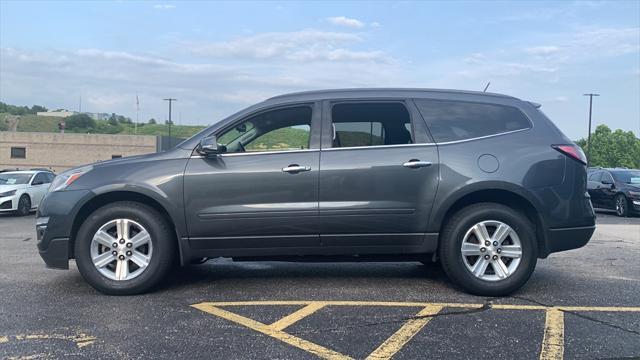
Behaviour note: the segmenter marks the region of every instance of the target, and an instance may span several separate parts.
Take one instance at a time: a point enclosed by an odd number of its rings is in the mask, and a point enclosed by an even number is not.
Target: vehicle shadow
[[[376,281],[383,279],[410,282],[415,279],[422,281],[429,280],[449,285],[447,278],[439,264],[430,263],[426,265],[416,262],[378,262],[374,263],[364,262],[353,263],[347,262],[306,263],[292,262],[236,262],[226,260],[211,260],[203,264],[176,268],[165,282],[163,288],[173,290],[185,287],[208,286],[215,282],[220,284],[227,283],[232,287],[237,286],[237,280],[266,281],[271,284],[279,284],[283,282],[303,282],[308,284],[316,282],[328,283],[343,282],[365,282],[369,280]]]

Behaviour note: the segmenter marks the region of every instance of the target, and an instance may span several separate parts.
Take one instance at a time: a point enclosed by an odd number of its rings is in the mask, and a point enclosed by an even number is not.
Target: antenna
[[[491,83],[490,80],[486,85],[483,91],[484,92],[486,92]]]

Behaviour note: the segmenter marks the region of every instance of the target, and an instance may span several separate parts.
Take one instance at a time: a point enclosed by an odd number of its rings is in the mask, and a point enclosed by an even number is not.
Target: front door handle
[[[296,164],[292,164],[288,166],[283,168],[282,169],[283,172],[292,173],[297,173],[311,170],[311,167],[307,166],[300,166]]]
[[[409,168],[416,168],[427,167],[432,165],[432,163],[427,161],[421,161],[416,159],[412,159],[407,162],[403,163],[403,166]]]

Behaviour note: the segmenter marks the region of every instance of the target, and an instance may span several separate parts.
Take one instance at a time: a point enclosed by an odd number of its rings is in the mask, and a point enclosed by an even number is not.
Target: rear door
[[[379,252],[382,248],[386,252],[396,249],[405,252],[410,246],[415,249],[425,247],[425,233],[438,182],[438,149],[430,140],[424,123],[415,110],[412,103],[402,100],[374,100],[362,99],[350,101],[326,101],[323,105],[323,133],[320,163],[319,205],[321,238],[322,245],[326,247],[357,247],[359,252]]]
[[[591,200],[593,206],[601,208],[602,206],[601,201],[602,203],[602,194],[600,190],[601,184],[602,171],[594,171],[588,175],[587,185],[587,189],[590,196]]]

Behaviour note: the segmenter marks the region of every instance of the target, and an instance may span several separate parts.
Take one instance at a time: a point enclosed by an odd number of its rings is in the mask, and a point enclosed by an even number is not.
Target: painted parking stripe
[[[556,308],[550,308],[546,310],[544,335],[539,360],[558,360],[563,358],[564,350],[564,312]]]
[[[326,307],[332,306],[407,307],[416,307],[421,309],[415,316],[409,319],[393,334],[369,355],[366,359],[373,360],[390,359],[398,352],[444,308],[455,308],[478,309],[488,306],[487,304],[459,303],[392,302],[371,301],[233,301],[229,302],[207,302],[191,305],[192,307],[246,327],[277,339],[297,348],[308,352],[325,359],[352,359],[346,355],[287,333],[284,329]],[[540,360],[562,360],[564,355],[564,312],[640,312],[640,307],[584,306],[565,306],[549,307],[541,305],[501,304],[490,304],[489,309],[497,310],[545,311],[545,323],[543,339],[539,356]],[[268,325],[221,308],[231,306],[253,306],[299,305],[304,307]]]
[[[442,310],[443,306],[429,305],[416,314],[414,319],[409,320],[398,330],[367,357],[367,360],[374,360],[389,359],[407,344],[434,316]]]

